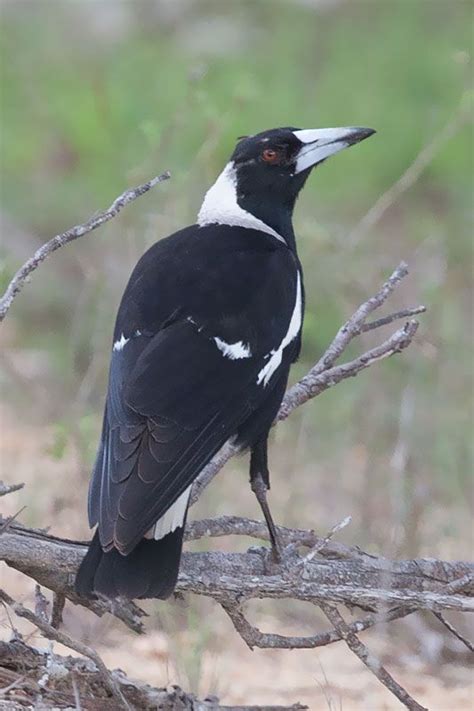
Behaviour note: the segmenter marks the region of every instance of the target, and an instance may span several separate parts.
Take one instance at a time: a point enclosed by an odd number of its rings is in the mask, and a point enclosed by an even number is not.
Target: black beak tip
[[[376,133],[376,130],[371,128],[361,127],[359,128],[358,128],[356,133],[354,137],[355,141],[353,142],[359,142],[371,136]]]

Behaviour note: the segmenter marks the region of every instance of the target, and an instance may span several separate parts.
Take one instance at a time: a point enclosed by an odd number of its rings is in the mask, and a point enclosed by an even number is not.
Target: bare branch
[[[414,700],[403,687],[401,687],[383,666],[377,658],[366,646],[349,627],[340,613],[337,608],[327,604],[320,604],[321,608],[338,633],[344,640],[353,653],[360,659],[391,693],[395,695],[401,702],[407,708],[411,711],[429,711]]]
[[[14,484],[9,485],[0,480],[0,497],[19,490],[23,488],[24,487],[24,483],[20,483]]]
[[[438,611],[449,609],[464,611],[474,611],[474,563],[421,560],[390,561],[339,545],[339,551],[333,540],[312,560],[301,566],[298,551],[298,532],[287,529],[293,544],[285,548],[283,566],[273,566],[268,548],[252,549],[245,553],[208,552],[204,553],[184,552],[176,591],[193,593],[213,598],[220,602],[222,596],[241,599],[262,598],[292,598],[310,602],[329,601],[357,606],[371,611],[400,606],[416,607]],[[73,588],[74,576],[86,550],[85,544],[66,541],[20,527],[14,526],[0,536],[0,557],[9,565],[33,578],[41,585],[66,596],[74,602],[88,603],[75,595]],[[320,540],[311,532],[306,532],[302,539],[306,544]],[[329,557],[331,549],[337,557]]]
[[[311,369],[310,374],[316,375],[332,366],[344,351],[350,342],[360,331],[362,325],[368,316],[385,303],[388,298],[408,274],[408,267],[405,262],[401,262],[388,279],[382,286],[377,293],[362,304],[358,308],[348,321],[341,327],[325,353],[315,366]]]
[[[41,263],[55,251],[70,242],[96,229],[118,215],[121,210],[128,204],[147,192],[158,184],[170,178],[170,172],[166,172],[135,188],[127,190],[114,200],[108,209],[93,216],[85,223],[75,226],[56,236],[40,247],[30,259],[17,271],[0,300],[0,323],[4,319],[15,298],[23,288],[30,274],[38,268]]]
[[[326,632],[304,637],[296,636],[288,636],[272,633],[263,633],[256,627],[250,624],[244,615],[241,607],[237,601],[226,598],[220,601],[221,605],[228,615],[238,633],[251,649],[255,647],[264,648],[275,648],[292,649],[315,648],[328,645],[343,639],[337,631]],[[414,612],[417,608],[397,607],[384,613],[369,615],[350,624],[349,629],[355,633],[366,630],[377,624],[393,621],[404,617]]]
[[[23,506],[18,510],[18,511],[4,520],[3,521],[0,515],[0,534],[7,530],[10,526],[25,509],[27,507]]]
[[[371,322],[362,324],[357,335],[368,332],[389,324],[395,321],[411,317],[426,312],[427,308],[423,305],[411,308],[403,309]]]
[[[185,541],[196,540],[205,537],[217,537],[233,535],[246,536],[262,540],[269,540],[268,528],[264,522],[243,517],[231,516],[223,516],[221,517],[188,522],[185,531]],[[276,526],[282,544],[288,545],[293,544],[311,548],[320,545],[324,540],[312,530],[298,529]],[[320,555],[332,558],[354,558],[368,556],[358,548],[346,546],[335,541],[329,540],[319,550]]]
[[[73,584],[75,573],[70,569],[71,551],[85,550],[85,545],[48,535],[43,531],[29,529],[17,524],[13,524],[7,518],[8,526],[0,525],[0,548],[8,544],[9,536],[14,534],[19,557],[26,562],[29,557],[27,551],[31,549],[35,562],[35,573],[31,576],[40,584],[58,593],[64,593],[67,599],[74,603],[86,607],[100,617],[108,612],[119,619],[128,627],[134,631],[139,633],[143,632],[142,618],[147,615],[142,609],[130,601],[98,599],[94,600],[79,597],[74,591]],[[56,543],[54,561],[50,556],[51,551],[50,542]],[[60,584],[56,585],[47,584],[52,579],[57,579]],[[29,571],[28,564],[23,571],[21,565],[18,569],[28,575]]]
[[[472,652],[474,652],[474,644],[470,640],[465,637],[446,619],[442,613],[438,612],[432,612],[435,616],[455,637],[459,640]]]
[[[96,666],[102,677],[105,684],[116,700],[120,708],[124,708],[131,711],[131,707],[124,697],[119,687],[99,655],[95,650],[79,641],[73,639],[68,635],[56,629],[45,620],[13,599],[4,591],[0,588],[0,600],[10,607],[15,613],[18,616],[26,619],[38,628],[46,638],[56,641],[73,650],[89,658]]]
[[[309,553],[305,555],[301,562],[304,565],[312,560],[319,553],[324,549],[335,534],[342,530],[350,524],[352,520],[352,516],[347,516],[341,521],[337,524],[333,526],[324,538],[313,546]]]
[[[376,362],[401,352],[409,346],[418,328],[418,323],[415,319],[408,322],[403,328],[399,329],[380,345],[373,348],[353,360],[338,366],[335,366],[323,371],[318,374],[315,367],[295,385],[287,391],[278,415],[278,420],[284,420],[298,407],[346,378],[353,377]]]
[[[0,641],[0,686],[0,705],[10,703],[14,704],[5,708],[36,708],[40,697],[41,701],[41,708],[72,708],[88,710],[117,711],[117,702],[111,695],[99,671],[87,660],[79,657],[45,653],[30,646],[20,639],[7,642]],[[158,688],[132,680],[119,670],[115,670],[110,673],[130,705],[136,710],[155,709],[162,711],[224,711],[302,711],[305,707],[299,704],[288,706],[222,706],[216,698],[200,700],[193,694],[184,692],[180,687],[174,685],[167,688]],[[52,683],[38,684],[49,677]],[[19,702],[18,707],[14,703],[17,697]],[[22,694],[15,697],[15,690]]]

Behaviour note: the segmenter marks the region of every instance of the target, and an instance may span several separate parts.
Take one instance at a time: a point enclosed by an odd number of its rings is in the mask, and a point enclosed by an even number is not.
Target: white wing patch
[[[130,339],[125,337],[123,333],[122,332],[120,339],[116,341],[113,345],[113,351],[117,352],[123,350],[124,346],[127,344]]]
[[[218,337],[214,337],[214,340],[218,348],[223,354],[223,355],[231,360],[236,360],[251,357],[251,353],[249,345],[245,344],[241,341],[231,344],[227,343],[223,340]]]
[[[152,537],[156,540],[161,539],[183,525],[192,486],[191,484],[179,497],[175,502],[155,524]]]
[[[214,223],[259,230],[268,233],[285,244],[283,237],[261,220],[239,206],[237,200],[237,179],[235,167],[233,162],[229,162],[214,184],[207,192],[197,218],[197,223],[200,227]]]
[[[264,388],[268,383],[271,377],[281,363],[284,348],[291,343],[298,334],[300,330],[302,321],[302,302],[301,279],[298,271],[297,280],[295,304],[287,332],[277,349],[273,350],[267,355],[268,361],[258,374],[257,380],[257,384],[263,384]]]

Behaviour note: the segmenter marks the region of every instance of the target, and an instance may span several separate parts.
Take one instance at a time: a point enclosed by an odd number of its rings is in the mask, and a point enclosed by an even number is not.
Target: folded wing
[[[101,444],[95,466],[89,500],[90,526],[98,523],[101,544],[104,550],[117,549],[127,555],[186,490],[213,456],[249,415],[263,391],[255,384],[259,365],[253,357],[232,359],[225,355],[212,338],[206,336],[189,320],[175,322],[151,338],[139,334],[113,353]]]

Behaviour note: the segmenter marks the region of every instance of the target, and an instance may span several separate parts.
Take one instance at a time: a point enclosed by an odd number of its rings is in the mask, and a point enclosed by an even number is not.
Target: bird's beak
[[[375,129],[359,127],[344,127],[340,128],[294,130],[294,134],[303,144],[296,157],[296,174],[314,166],[332,155],[342,150],[367,138],[375,133]]]

